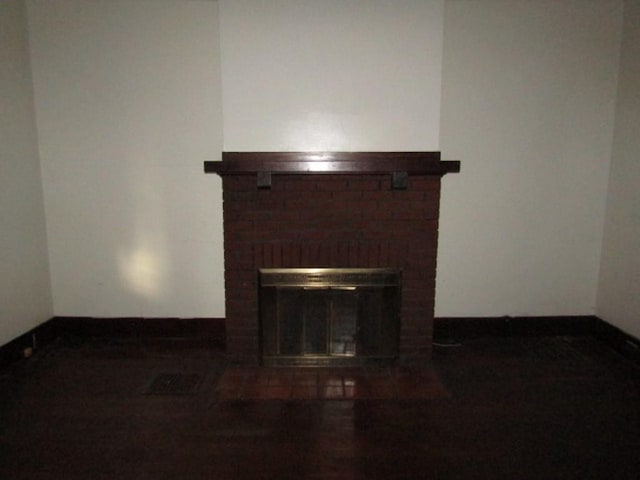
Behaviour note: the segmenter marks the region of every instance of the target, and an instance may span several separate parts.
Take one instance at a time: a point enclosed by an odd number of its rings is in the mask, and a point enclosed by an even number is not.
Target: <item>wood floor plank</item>
[[[437,349],[432,363],[421,370],[352,371],[304,370],[250,371],[228,366],[223,352],[198,346],[174,348],[165,342],[161,347],[133,342],[58,342],[0,375],[0,478],[5,479],[297,479],[573,479],[640,479],[640,371],[594,339],[562,337],[536,338],[488,338],[465,341],[459,347]],[[158,372],[179,372],[200,378],[199,388],[189,395],[145,395],[145,388]],[[447,395],[426,395],[441,388]],[[392,384],[394,395],[381,394]],[[221,400],[222,391],[231,392]]]

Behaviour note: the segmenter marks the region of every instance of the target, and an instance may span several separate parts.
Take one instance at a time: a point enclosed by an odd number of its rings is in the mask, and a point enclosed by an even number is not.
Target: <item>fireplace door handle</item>
[[[302,289],[305,290],[331,290],[350,291],[354,291],[358,288],[354,286],[303,286]]]

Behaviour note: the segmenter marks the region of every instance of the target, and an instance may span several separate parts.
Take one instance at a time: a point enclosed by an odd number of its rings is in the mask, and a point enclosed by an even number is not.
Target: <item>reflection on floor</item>
[[[447,398],[449,394],[432,368],[372,367],[350,368],[292,368],[229,366],[223,375],[218,385],[217,392],[219,400],[248,400],[271,399],[277,400],[348,399],[362,400],[373,399],[409,399],[413,400]]]

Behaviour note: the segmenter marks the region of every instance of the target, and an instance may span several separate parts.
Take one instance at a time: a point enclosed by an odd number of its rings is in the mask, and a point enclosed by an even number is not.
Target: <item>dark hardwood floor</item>
[[[640,370],[591,337],[517,337],[466,339],[460,346],[437,347],[431,367],[448,393],[430,398],[383,397],[289,400],[228,398],[220,395],[218,384],[227,365],[221,350],[171,341],[60,340],[32,357],[0,373],[0,479],[90,479],[554,479],[640,479]]]

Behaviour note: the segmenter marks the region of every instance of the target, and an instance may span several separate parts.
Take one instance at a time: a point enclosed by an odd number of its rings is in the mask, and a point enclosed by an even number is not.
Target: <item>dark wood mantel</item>
[[[223,152],[221,161],[204,161],[204,173],[215,173],[221,175],[254,175],[260,172],[269,172],[275,174],[302,174],[306,173],[319,174],[384,174],[396,172],[404,172],[408,175],[442,175],[460,171],[460,161],[440,161],[440,152]]]

